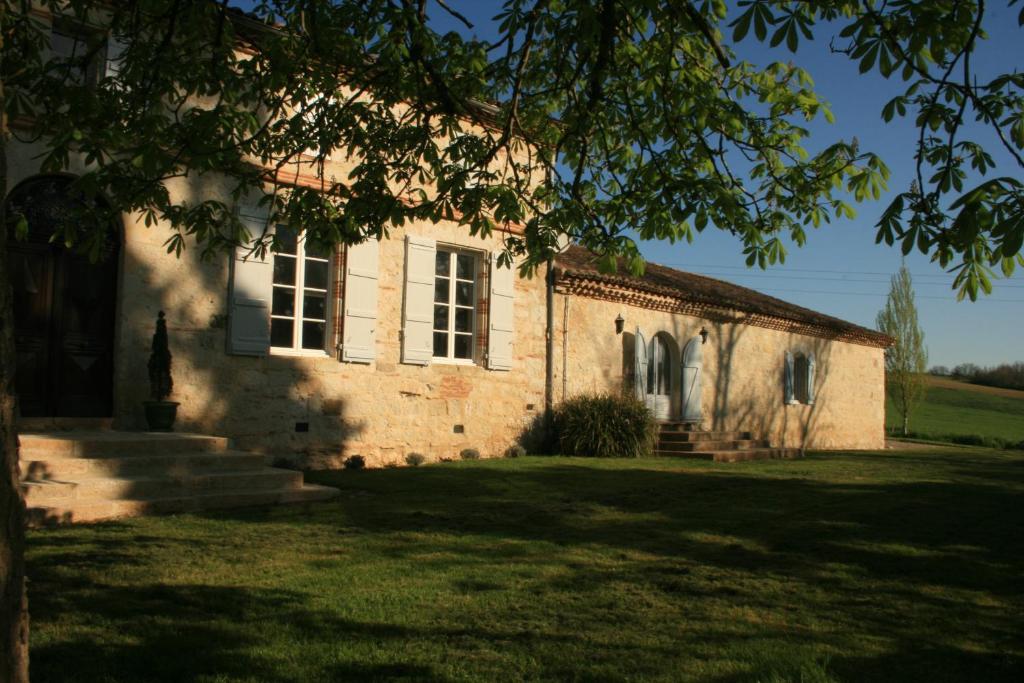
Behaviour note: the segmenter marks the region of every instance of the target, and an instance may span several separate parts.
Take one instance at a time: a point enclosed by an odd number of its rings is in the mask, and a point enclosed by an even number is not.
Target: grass
[[[322,473],[310,478],[342,489],[340,500],[314,506],[129,520],[91,526],[32,532],[29,539],[33,679],[40,681],[297,681],[404,680],[461,681],[573,680],[584,681],[672,680],[773,682],[1024,680],[1024,537],[1024,454],[976,449],[815,455],[803,460],[724,465],[663,459],[595,460],[559,458],[466,461],[412,468]]]
[[[994,437],[1013,442],[1024,441],[1024,392],[986,387],[947,379],[928,376],[925,400],[911,416],[910,429],[918,436],[946,442],[957,435],[978,435],[984,437]],[[901,416],[890,401],[886,402],[886,423],[889,430],[902,430]]]

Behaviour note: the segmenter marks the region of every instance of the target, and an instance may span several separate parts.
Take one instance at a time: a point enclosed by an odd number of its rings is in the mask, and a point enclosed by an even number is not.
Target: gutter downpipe
[[[553,261],[550,257],[547,261],[546,286],[546,333],[545,340],[546,344],[545,361],[545,431],[549,445],[553,436],[552,432],[553,422],[553,386],[554,352],[554,279]]]

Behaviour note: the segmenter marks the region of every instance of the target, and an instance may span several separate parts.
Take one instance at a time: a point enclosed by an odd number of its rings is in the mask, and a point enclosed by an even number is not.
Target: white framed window
[[[325,352],[329,338],[329,321],[332,313],[329,293],[331,289],[331,254],[329,250],[319,250],[308,244],[301,234],[297,234],[279,226],[277,234],[277,250],[273,256],[273,287],[271,313],[271,348],[298,351]]]
[[[435,258],[433,323],[433,359],[472,362],[474,358],[477,324],[478,277],[480,254],[438,245],[436,249]]]

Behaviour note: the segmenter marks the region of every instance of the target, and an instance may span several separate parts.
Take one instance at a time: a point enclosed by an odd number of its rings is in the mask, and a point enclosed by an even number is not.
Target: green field
[[[1024,392],[990,388],[946,379],[929,377],[925,399],[911,416],[910,429],[915,435],[943,440],[959,435],[974,435],[994,437],[1014,442],[1024,441]],[[902,426],[900,415],[893,405],[891,400],[887,400],[886,413],[887,429],[896,430]]]
[[[663,459],[621,461],[536,457],[313,475],[312,480],[341,488],[339,500],[315,506],[140,519],[30,533],[29,540],[33,681],[507,681],[540,680],[617,681],[1014,681],[1024,680],[1024,536],[1024,452],[960,448],[922,451],[813,455],[803,460],[722,464]]]

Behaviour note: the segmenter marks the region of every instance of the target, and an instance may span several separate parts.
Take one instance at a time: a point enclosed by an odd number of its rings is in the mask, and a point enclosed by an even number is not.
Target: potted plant
[[[155,332],[152,339],[151,354],[148,363],[148,370],[150,382],[150,391],[152,400],[143,402],[147,421],[150,431],[171,431],[176,417],[178,402],[165,400],[171,393],[173,386],[171,371],[172,356],[169,350],[164,311],[159,311]]]

